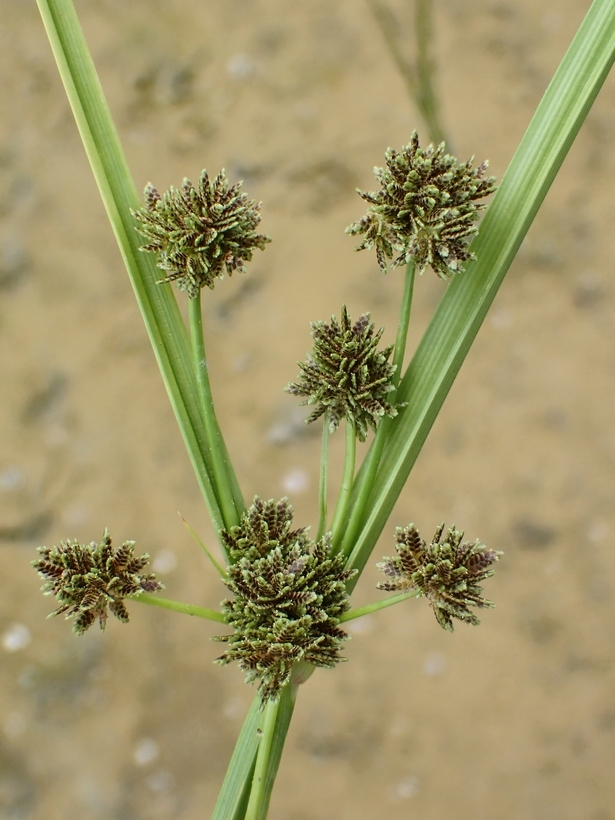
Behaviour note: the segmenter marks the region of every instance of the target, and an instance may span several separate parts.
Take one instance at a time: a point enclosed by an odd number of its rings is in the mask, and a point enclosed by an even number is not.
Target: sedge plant
[[[437,521],[433,537],[424,539],[412,522],[390,533],[391,554],[380,561],[382,598],[357,610],[352,608],[351,594],[387,522],[421,448],[523,238],[615,59],[615,0],[594,1],[549,86],[500,184],[487,175],[487,163],[460,162],[448,153],[444,143],[421,147],[416,132],[400,150],[389,149],[376,175],[378,190],[360,193],[366,212],[346,230],[358,239],[357,251],[375,252],[382,273],[406,277],[395,344],[385,347],[369,313],[351,318],[345,306],[329,320],[312,323],[313,349],[286,390],[312,408],[308,423],[323,423],[318,520],[312,530],[294,526],[292,505],[287,498],[244,501],[215,412],[203,336],[201,298],[225,277],[245,270],[254,253],[264,251],[271,238],[259,233],[260,206],[221,171],[162,193],[148,183],[142,201],[133,182],[71,0],[38,0],[40,12],[105,206],[135,292],[160,370],[217,537],[223,563],[208,555],[228,594],[219,609],[194,606],[160,596],[161,582],[145,571],[148,555],[136,555],[132,540],[115,547],[109,533],[88,545],[68,540],[55,547],[41,547],[35,566],[45,580],[44,591],[54,596],[78,635],[97,623],[104,628],[109,612],[124,623],[128,618],[127,602],[139,602],[219,622],[220,665],[237,662],[256,691],[230,762],[213,815],[214,820],[264,820],[299,689],[317,667],[333,667],[344,658],[345,622],[414,597],[425,597],[440,627],[452,631],[456,621],[478,624],[476,610],[493,605],[481,593],[501,553]],[[417,349],[404,367],[413,291],[419,275],[429,269],[446,282],[445,292]],[[327,508],[329,436],[345,435],[345,461],[335,509]],[[188,300],[188,323],[183,322],[176,294]],[[357,442],[365,452],[358,467]]]

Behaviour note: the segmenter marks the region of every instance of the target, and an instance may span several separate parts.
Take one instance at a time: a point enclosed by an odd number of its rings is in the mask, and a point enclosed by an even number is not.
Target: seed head
[[[241,181],[231,187],[223,169],[212,182],[204,169],[196,188],[187,178],[180,189],[171,188],[161,196],[150,183],[144,190],[145,206],[133,214],[139,223],[137,229],[148,241],[140,250],[156,252],[158,256],[158,267],[168,272],[163,282],[176,282],[180,290],[185,290],[191,298],[195,298],[202,287],[214,288],[216,278],[221,279],[237,270],[245,272],[244,262],[251,260],[255,247],[262,250],[271,238],[254,232],[261,219],[260,204],[248,199],[246,193],[240,193]]]
[[[340,616],[349,608],[345,582],[354,573],[343,570],[344,558],[330,555],[330,540],[326,537],[317,542],[309,540],[306,529],[291,530],[293,511],[287,499],[263,501],[257,496],[239,525],[221,533],[232,560],[225,584],[235,597],[221,603],[234,634],[215,638],[229,647],[217,661],[223,665],[236,660],[250,684],[258,681],[262,700],[274,699],[289,679],[294,664],[302,660],[315,666],[332,667],[344,659],[340,655],[342,645],[348,636],[339,626]]]
[[[311,324],[314,348],[305,363],[300,363],[300,380],[287,386],[286,391],[298,396],[306,396],[304,404],[317,406],[306,421],[313,422],[327,411],[331,433],[336,430],[343,417],[354,423],[360,440],[364,441],[369,427],[375,430],[381,418],[386,415],[392,417],[397,415],[397,408],[387,400],[388,393],[394,390],[391,379],[395,369],[388,361],[393,348],[392,344],[379,352],[377,348],[384,329],[375,332],[368,313],[362,315],[353,326],[344,305],[340,322],[333,316],[329,325],[322,321]]]
[[[453,631],[453,618],[475,625],[480,622],[469,606],[481,608],[494,606],[492,602],[481,597],[482,588],[478,583],[495,574],[491,567],[502,553],[494,550],[489,550],[479,541],[462,543],[464,533],[451,527],[442,541],[444,523],[439,526],[430,544],[422,540],[415,525],[396,529],[396,557],[386,559],[377,566],[390,580],[377,584],[378,588],[385,590],[402,590],[415,589],[429,600],[438,623],[446,630]]]
[[[382,188],[375,192],[357,191],[370,205],[364,217],[347,228],[346,232],[352,235],[363,234],[364,238],[356,250],[375,248],[379,265],[385,273],[388,259],[395,257],[392,264],[393,269],[412,260],[421,274],[429,264],[441,279],[449,280],[462,269],[465,262],[475,258],[466,246],[478,231],[475,223],[484,204],[475,202],[495,191],[495,177],[484,177],[488,163],[472,168],[473,157],[464,164],[445,152],[445,144],[420,148],[416,130],[400,153],[389,147],[385,155],[386,167],[373,170]]]
[[[52,615],[66,614],[67,618],[76,618],[72,630],[77,634],[82,634],[98,619],[101,630],[105,629],[108,614],[107,609],[122,622],[128,622],[129,616],[123,601],[126,597],[137,596],[143,592],[154,592],[164,587],[152,574],[140,576],[139,572],[149,561],[149,554],[136,557],[134,553],[135,541],[125,541],[120,548],[114,548],[108,530],[104,531],[102,542],[83,545],[76,541],[61,542],[59,547],[38,547],[41,558],[33,562],[33,566],[47,582],[41,588],[46,595],[55,595],[61,605]]]

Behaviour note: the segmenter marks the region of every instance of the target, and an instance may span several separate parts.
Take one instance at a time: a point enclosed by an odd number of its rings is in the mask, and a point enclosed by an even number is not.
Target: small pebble
[[[231,698],[224,704],[223,711],[225,717],[230,720],[236,720],[242,717],[246,711],[246,706],[244,700],[238,697]]]
[[[289,471],[282,479],[282,487],[287,493],[294,494],[299,494],[305,492],[309,486],[309,475],[303,468],[296,468]]]
[[[24,476],[23,471],[16,467],[12,467],[0,472],[0,488],[4,490],[9,491],[16,489],[24,483]]]
[[[29,645],[31,641],[31,634],[28,628],[24,624],[14,623],[4,633],[2,637],[2,644],[5,651],[10,652],[20,651]]]
[[[159,756],[159,747],[156,741],[151,738],[145,737],[139,740],[135,746],[133,756],[136,766],[144,767],[153,762]]]
[[[397,802],[413,798],[419,792],[419,779],[415,776],[409,776],[402,780],[390,789],[389,794],[389,799],[393,802]]]
[[[344,627],[348,633],[354,636],[366,635],[373,631],[374,625],[374,618],[370,615],[366,615],[349,622]]]
[[[423,670],[426,675],[431,676],[439,675],[445,672],[448,666],[448,663],[445,657],[441,653],[435,652],[431,652],[427,657],[423,665]]]
[[[175,554],[168,550],[160,550],[155,556],[152,562],[152,567],[155,572],[162,575],[172,572],[177,567],[177,558]]]
[[[608,536],[610,531],[608,525],[603,521],[599,519],[595,519],[590,522],[586,532],[587,539],[594,544],[597,544],[605,540]]]
[[[228,62],[226,67],[229,75],[235,79],[240,80],[245,80],[250,78],[254,73],[254,65],[249,56],[244,53],[240,53],[233,56]]]
[[[161,770],[149,776],[146,781],[147,784],[151,790],[157,793],[162,793],[169,792],[172,788],[174,784],[174,779],[172,773],[166,770]]]

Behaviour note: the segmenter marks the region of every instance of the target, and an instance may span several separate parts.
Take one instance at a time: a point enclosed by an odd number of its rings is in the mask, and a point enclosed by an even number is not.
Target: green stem
[[[414,261],[409,261],[406,267],[404,282],[404,290],[401,303],[400,314],[392,363],[395,369],[392,379],[393,385],[397,388],[402,375],[403,364],[405,353],[412,306],[414,284],[416,267]]]
[[[342,480],[338,499],[331,526],[331,530],[333,534],[333,550],[337,551],[341,538],[340,529],[345,520],[351,493],[354,476],[356,456],[356,428],[354,423],[346,418],[346,438],[345,459]]]
[[[430,141],[436,144],[446,141],[446,136],[440,121],[439,104],[434,90],[433,79],[435,71],[435,65],[432,55],[433,28],[432,23],[432,0],[415,0],[415,22],[417,49],[416,70],[417,81],[416,102],[419,109],[427,126]]]
[[[262,734],[263,714],[260,695],[256,695],[249,710],[236,743],[227,771],[211,820],[244,820],[251,789],[257,753]]]
[[[405,83],[409,97],[416,102],[417,94],[417,88],[414,72],[411,63],[407,60],[400,47],[399,22],[387,5],[379,0],[368,0],[368,4],[376,21],[379,26],[390,54]]]
[[[245,820],[262,820],[266,817],[269,798],[266,787],[267,781],[267,773],[274,737],[280,703],[280,696],[276,700],[270,701],[266,704],[262,734],[258,750],[251,791],[246,813]]]
[[[342,541],[341,550],[346,556],[350,554],[363,521],[386,440],[392,419],[384,417],[381,421],[362,468],[357,477],[356,484],[349,508],[349,521]],[[392,380],[396,389],[401,377],[406,346],[411,312],[415,277],[415,264],[411,260],[406,267],[403,293],[393,358],[395,369]],[[396,393],[390,395],[390,400],[394,402]]]
[[[202,322],[201,291],[199,290],[197,296],[189,299],[189,321],[193,361],[198,387],[205,431],[211,454],[214,484],[227,531],[239,522],[239,517],[235,504],[230,473],[232,469],[225,455],[221,433],[215,413],[206,357]]]
[[[327,488],[328,466],[329,417],[328,411],[326,411],[323,418],[323,425],[319,488],[319,522],[316,540],[320,540],[326,531],[327,517]]]
[[[220,612],[206,608],[169,599],[162,598],[148,593],[142,593],[139,595],[131,596],[130,599],[141,603],[158,607],[222,623],[226,623],[226,617]]]
[[[270,800],[294,709],[299,686],[309,678],[316,668],[302,661],[293,667],[290,683],[282,688],[278,700],[274,705],[268,704],[265,711],[265,723],[253,779],[249,807],[244,820],[266,820]],[[271,717],[267,724],[267,710],[270,706],[275,715]]]
[[[431,56],[432,29],[431,20],[431,0],[415,0],[415,27],[417,58],[415,68],[402,50],[399,22],[387,5],[379,0],[367,0],[373,15],[380,28],[391,57],[401,75],[406,87],[409,98],[416,104],[427,126],[430,140],[437,144],[446,139],[444,132],[439,120],[439,107],[433,87],[434,62]]]
[[[377,602],[372,603],[356,609],[348,611],[340,617],[340,622],[346,622],[372,613],[417,596],[419,594],[418,590],[410,590],[390,597]]]

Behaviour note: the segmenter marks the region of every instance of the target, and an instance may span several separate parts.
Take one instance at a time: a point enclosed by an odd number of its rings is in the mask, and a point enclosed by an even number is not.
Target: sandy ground
[[[615,456],[615,298],[614,271],[615,77],[606,83],[485,323],[392,517],[375,557],[391,553],[393,527],[413,521],[427,534],[443,519],[507,554],[485,592],[498,603],[477,628],[461,625],[452,636],[440,630],[423,600],[355,622],[348,662],[333,672],[317,672],[301,694],[271,809],[271,820],[613,820],[615,816],[615,579],[613,479]],[[41,820],[200,820],[209,816],[251,694],[237,669],[215,667],[214,625],[132,604],[131,622],[77,639],[63,620],[44,620],[53,603],[39,594],[39,579],[29,566],[37,545],[67,538],[98,539],[106,525],[118,541],[130,538],[151,555],[171,597],[214,607],[225,593],[178,518],[177,510],[210,542],[211,530],[56,71],[34,1],[0,0],[0,333],[2,338],[0,416],[0,818]],[[401,147],[415,127],[426,133],[365,4],[356,0],[83,0],[77,6],[139,187],[150,180],[160,188],[223,166],[264,204],[262,229],[275,239],[249,270],[205,295],[207,347],[220,417],[247,498],[291,496],[298,525],[316,522],[319,432],[305,432],[295,399],[281,392],[310,346],[309,320],[326,319],[346,302],[353,317],[368,309],[393,340],[402,275],[381,276],[371,254],[356,254],[343,228],[364,212],[353,187],[373,188],[372,170],[388,145]],[[585,0],[436,0],[438,83],[444,119],[459,157],[487,158],[500,177],[588,4]],[[445,286],[429,273],[418,283],[410,342],[414,347]],[[356,592],[356,604],[373,600],[376,571],[370,568]],[[389,0],[411,44],[410,2]],[[338,474],[341,440],[332,447]]]

